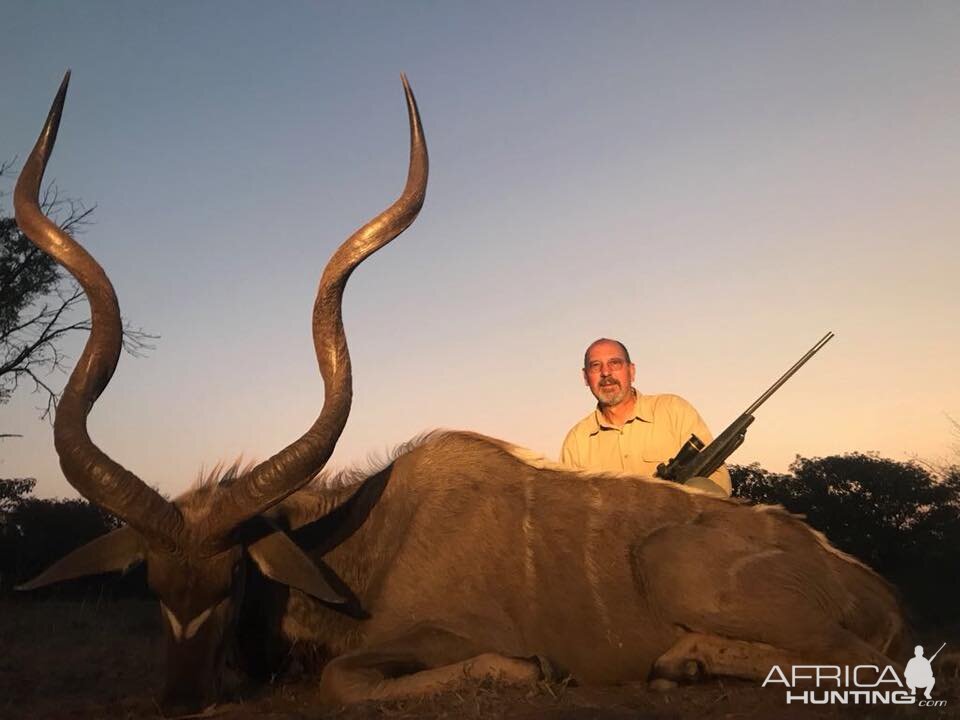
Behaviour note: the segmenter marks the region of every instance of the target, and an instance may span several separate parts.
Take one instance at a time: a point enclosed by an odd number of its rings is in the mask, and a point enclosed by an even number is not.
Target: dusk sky
[[[59,137],[47,174],[66,194],[96,205],[95,223],[79,238],[108,271],[126,318],[161,338],[147,358],[122,357],[116,375],[90,416],[91,437],[113,458],[167,493],[178,494],[218,460],[265,458],[301,434],[319,413],[323,394],[310,336],[310,314],[318,277],[335,246],[398,195],[406,175],[408,130],[399,73],[406,72],[419,103],[432,164],[427,199],[415,225],[358,269],[347,288],[343,312],[354,365],[354,406],[330,467],[363,464],[426,429],[459,428],[487,433],[556,458],[565,432],[593,406],[580,375],[584,347],[599,335],[620,338],[632,351],[641,393],[674,392],[692,401],[716,434],[829,329],[837,336],[764,407],[732,461],[784,471],[794,458],[869,450],[897,460],[947,458],[956,440],[948,416],[960,419],[960,272],[960,4],[953,2],[481,2],[164,2],[5,2],[0,11],[0,159],[26,158],[66,68],[74,71]],[[37,477],[39,496],[75,496],[57,465],[50,425],[38,418],[43,399],[24,388],[0,412],[0,432],[24,435],[0,442],[0,477]],[[82,338],[67,348],[76,359]]]

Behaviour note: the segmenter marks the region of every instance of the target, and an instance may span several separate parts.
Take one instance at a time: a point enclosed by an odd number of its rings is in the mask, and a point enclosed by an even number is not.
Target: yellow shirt
[[[693,433],[707,445],[713,438],[705,423],[692,405],[682,398],[673,394],[643,395],[637,392],[635,412],[621,428],[608,424],[598,407],[578,423],[566,435],[561,452],[560,462],[571,467],[602,471],[618,471],[653,477],[658,464],[671,460]],[[722,466],[709,477],[730,495],[731,487],[729,472]]]

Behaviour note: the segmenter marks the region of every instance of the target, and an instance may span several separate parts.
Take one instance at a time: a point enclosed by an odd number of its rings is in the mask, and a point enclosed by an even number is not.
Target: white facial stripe
[[[182,637],[182,627],[174,614],[161,602],[161,609],[169,624],[175,639],[179,642]]]
[[[197,632],[204,622],[207,620],[215,606],[211,606],[205,610],[199,615],[189,622],[186,628],[185,634],[185,638],[188,639],[192,638]]]
[[[161,609],[169,624],[175,640],[181,642],[186,639],[190,639],[194,637],[204,622],[208,619],[216,605],[208,608],[189,622],[184,630],[183,627],[172,611],[161,602]]]

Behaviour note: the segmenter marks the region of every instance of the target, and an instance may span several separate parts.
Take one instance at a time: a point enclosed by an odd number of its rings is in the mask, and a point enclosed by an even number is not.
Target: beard
[[[606,383],[602,383],[598,388],[597,396],[598,404],[603,407],[617,406],[629,396],[631,391],[630,387],[624,388],[617,380],[611,380]]]

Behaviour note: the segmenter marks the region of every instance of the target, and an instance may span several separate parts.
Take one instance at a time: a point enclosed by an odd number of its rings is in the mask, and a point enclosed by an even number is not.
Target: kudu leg
[[[795,664],[801,664],[801,660],[797,655],[763,643],[734,640],[720,636],[697,633],[690,633],[685,635],[673,646],[656,660],[653,671],[654,677],[689,683],[709,677],[723,676],[757,680],[763,680],[773,665],[788,667]]]
[[[686,634],[654,663],[653,677],[688,683],[710,677],[724,676],[759,681],[764,681],[774,664],[785,670],[794,665],[836,664],[885,666],[890,662],[884,655],[847,631],[838,628],[824,644],[823,652],[811,657],[760,642],[742,641],[716,635],[692,632]]]
[[[888,587],[865,569],[823,548],[808,528],[788,524],[769,526],[766,516],[758,515],[754,525],[737,525],[733,517],[720,511],[700,515],[690,524],[665,528],[643,539],[635,550],[634,572],[652,607],[669,609],[669,619],[680,631],[672,646],[654,665],[654,674],[676,681],[691,681],[702,675],[727,676],[763,681],[773,664],[783,668],[798,664],[897,665],[884,654],[902,645],[903,625]]]
[[[541,666],[537,660],[507,657],[498,653],[486,652],[467,639],[450,632],[433,628],[419,628],[414,632],[385,644],[338,656],[325,667],[321,679],[321,693],[330,703],[345,704],[366,701],[384,701],[431,695],[454,688],[466,681],[490,678],[503,683],[522,684],[535,682],[542,677]]]

